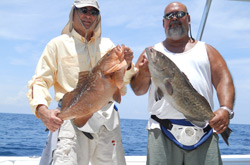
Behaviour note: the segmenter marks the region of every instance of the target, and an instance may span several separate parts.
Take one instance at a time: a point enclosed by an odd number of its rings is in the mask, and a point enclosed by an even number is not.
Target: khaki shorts
[[[71,121],[65,120],[60,129],[60,131],[50,133],[44,150],[41,158],[40,165],[89,165],[89,161],[93,165],[125,165],[125,153],[122,144],[121,137],[120,124],[115,129],[111,131],[107,130],[105,126],[101,126],[99,132],[91,134],[94,138],[92,140],[87,137],[80,131],[76,127],[72,125]]]
[[[80,131],[75,127],[74,127],[70,121],[64,121],[64,122],[59,132],[58,138],[57,147],[53,154],[53,165],[88,165],[90,161],[92,165],[125,165],[125,153],[122,144],[121,138],[120,125],[112,131],[108,131],[105,126],[101,127],[99,132],[94,134],[90,134],[95,138],[92,140],[88,138]]]
[[[188,151],[180,148],[175,143],[170,140],[164,135],[160,129],[151,129],[153,130],[148,130],[148,142],[147,161],[147,165],[222,165],[222,161],[218,143],[219,136],[214,132],[212,135],[207,141],[197,148],[193,150]]]

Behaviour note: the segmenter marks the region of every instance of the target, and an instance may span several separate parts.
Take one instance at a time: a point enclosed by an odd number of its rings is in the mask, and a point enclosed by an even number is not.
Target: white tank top
[[[170,52],[163,46],[162,42],[155,45],[154,48],[164,54],[171,59],[188,78],[190,82],[197,91],[198,92],[207,99],[212,109],[214,108],[213,101],[213,87],[211,79],[211,73],[210,64],[206,50],[205,43],[199,41],[193,48],[188,51],[181,53],[174,53]],[[149,89],[148,106],[148,110],[150,115],[157,115],[158,118],[165,119],[185,119],[184,115],[171,106],[164,98],[156,102],[155,99],[155,94],[156,88],[153,81]],[[148,124],[148,129],[160,128],[157,122],[150,118]]]

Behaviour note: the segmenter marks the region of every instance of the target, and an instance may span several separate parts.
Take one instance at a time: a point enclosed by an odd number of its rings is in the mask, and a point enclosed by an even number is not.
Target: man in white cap
[[[109,50],[115,47],[112,41],[107,38],[101,38],[101,19],[99,6],[97,0],[74,0],[68,22],[64,28],[61,35],[51,40],[47,45],[37,65],[35,74],[28,84],[29,89],[27,96],[32,109],[36,116],[41,119],[44,124],[50,131],[44,151],[41,158],[40,164],[45,165],[49,164],[62,165],[88,165],[90,161],[92,165],[121,165],[126,164],[124,151],[121,140],[120,121],[119,115],[113,102],[111,102],[102,109],[92,115],[87,117],[88,121],[83,127],[79,128],[74,125],[71,121],[67,120],[63,121],[57,117],[59,109],[47,109],[52,99],[49,93],[49,88],[54,85],[55,95],[55,100],[58,101],[62,98],[64,94],[71,91],[75,88],[78,81],[78,73],[81,71],[87,71],[94,67],[98,60]],[[132,76],[136,71],[132,61],[133,57],[133,53],[130,48],[125,47],[125,58],[129,66],[124,78],[124,88],[129,83]],[[125,94],[125,89],[122,93]]]

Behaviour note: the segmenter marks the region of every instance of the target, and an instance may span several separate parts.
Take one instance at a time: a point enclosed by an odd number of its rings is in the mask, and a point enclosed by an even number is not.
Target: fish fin
[[[203,101],[205,107],[205,103],[207,106],[208,107],[211,109],[211,106],[210,105],[206,98],[197,92],[197,97],[201,98],[199,99]],[[213,110],[211,110],[211,111],[212,111]]]
[[[164,84],[166,88],[169,95],[172,95],[173,93],[173,88],[170,81],[167,79],[165,79],[164,82]]]
[[[124,60],[120,63],[115,65],[111,65],[112,67],[108,69],[108,70],[104,72],[104,75],[106,75],[117,71],[121,69],[126,66],[127,66],[127,62]]]
[[[91,71],[81,71],[83,72],[79,72],[79,76],[78,81],[76,88],[81,87],[84,83],[84,82],[87,78],[90,72]]]
[[[158,89],[155,91],[155,100],[156,102],[160,100],[164,97],[164,95],[161,89],[160,88],[156,88]]]
[[[114,100],[118,103],[122,102],[121,101],[121,94],[119,89],[117,89],[114,94],[113,96],[113,100]]]
[[[115,84],[120,90],[122,88],[124,80],[123,82],[124,72],[124,71],[125,70],[121,69],[117,71],[116,71],[112,77],[113,80],[114,78]]]
[[[228,139],[232,131],[228,126],[227,129],[222,133],[221,134],[222,137],[226,144],[229,146],[229,144]]]
[[[184,78],[190,87],[197,92],[190,82],[188,78],[184,72],[182,72]]]
[[[78,118],[73,119],[73,123],[78,127],[80,127],[84,126],[91,117],[92,117],[93,113],[89,114],[88,114],[81,117],[76,117]]]
[[[190,82],[188,78],[184,72],[181,73],[183,74],[185,79],[189,82]]]
[[[198,121],[194,119],[188,119],[192,124],[196,126],[201,128],[205,128],[208,124],[207,122],[202,121]]]

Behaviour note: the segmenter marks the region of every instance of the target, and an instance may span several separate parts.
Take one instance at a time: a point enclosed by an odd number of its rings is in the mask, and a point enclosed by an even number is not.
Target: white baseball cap
[[[84,7],[91,6],[99,10],[100,11],[99,5],[97,1],[98,0],[74,0],[74,3],[73,3],[75,7],[80,8]]]

